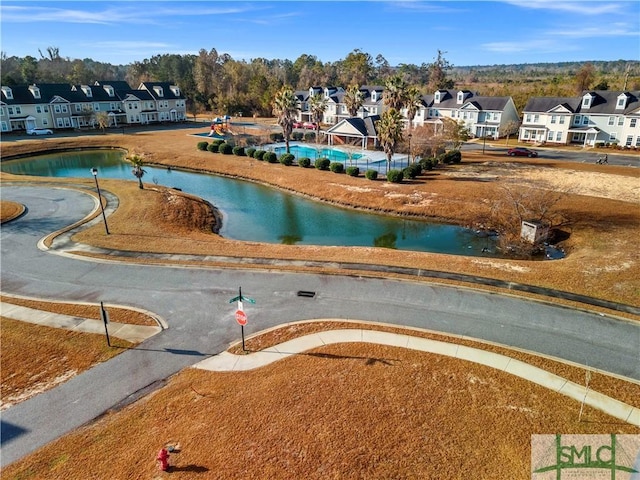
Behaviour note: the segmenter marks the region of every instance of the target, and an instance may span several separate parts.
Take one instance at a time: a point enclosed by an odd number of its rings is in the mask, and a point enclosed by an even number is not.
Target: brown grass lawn
[[[493,369],[457,360],[390,347],[352,344],[321,348],[248,373],[214,373],[188,369],[173,377],[166,387],[119,412],[114,412],[4,469],[1,478],[181,478],[292,478],[479,478],[502,479],[529,478],[530,434],[535,433],[640,433],[638,429],[587,408],[578,422],[579,403]],[[326,201],[404,215],[413,215],[465,224],[486,213],[503,185],[524,189],[543,188],[566,193],[559,206],[572,223],[569,239],[563,245],[570,255],[560,261],[492,260],[370,248],[336,248],[242,243],[243,256],[364,262],[417,267],[471,274],[560,289],[635,305],[640,291],[637,244],[640,209],[638,169],[540,160],[515,161],[491,155],[469,155],[460,166],[437,170],[415,182],[398,185],[220,155],[197,151],[194,144],[203,139],[189,136],[187,129],[170,131],[2,142],[2,156],[78,146],[112,146],[143,154],[149,162],[218,173],[253,180]],[[119,249],[237,255],[239,243],[209,233],[216,218],[206,205],[190,196],[149,184],[139,191],[135,182],[103,180],[100,185],[120,196],[120,206],[109,220],[111,236],[105,237],[99,225],[76,236],[78,241]],[[35,341],[27,326],[1,320],[3,402],[6,378],[21,378],[22,392],[31,389],[43,378],[55,379],[61,375],[52,361],[32,353],[45,342],[69,345],[71,352],[44,348],[56,358],[77,358],[77,339],[40,330]],[[591,388],[638,406],[640,386],[594,373]],[[259,349],[316,329],[345,327],[341,324],[299,324],[247,340],[249,349]],[[526,360],[582,384],[584,370],[487,345],[483,347]],[[156,451],[167,442],[180,442],[182,452],[172,455],[173,472],[162,474],[153,463]],[[8,357],[6,346],[16,344],[39,360],[35,367],[20,357]],[[102,336],[90,362],[104,361],[110,352],[101,351]],[[1,174],[2,183],[28,180]],[[52,183],[70,180],[27,179]],[[2,217],[12,207],[2,203]]]

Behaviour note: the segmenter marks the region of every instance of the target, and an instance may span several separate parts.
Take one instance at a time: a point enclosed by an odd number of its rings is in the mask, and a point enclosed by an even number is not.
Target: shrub
[[[403,174],[405,178],[414,179],[421,173],[422,169],[422,168],[419,163],[414,163],[409,165],[403,169]]]
[[[226,155],[228,155],[232,153],[232,146],[227,143],[223,142],[218,147],[219,154],[220,153]]]
[[[458,150],[452,150],[450,151],[442,154],[438,156],[438,160],[443,163],[446,164],[456,163],[456,164],[461,162],[461,152]]]
[[[295,158],[293,154],[289,153],[283,153],[280,157],[279,159],[280,163],[286,166],[291,166],[293,163],[294,158]]]
[[[315,140],[315,133],[313,132],[305,132],[304,135],[304,141],[307,142],[311,142]]]
[[[331,162],[329,167],[332,172],[337,173],[344,173],[344,164],[341,162]]]
[[[401,183],[404,177],[403,172],[399,170],[398,170],[393,169],[388,171],[386,176],[388,181],[392,183]]]
[[[330,165],[331,163],[329,159],[328,158],[320,157],[315,160],[315,168],[319,170],[329,170]]]
[[[436,163],[437,162],[435,158],[422,158],[419,162],[420,165],[423,170],[428,171],[432,171]]]
[[[263,159],[269,163],[276,163],[279,161],[275,152],[273,152],[269,151],[264,153]]]
[[[245,151],[246,156],[253,158],[254,158],[254,154],[256,150],[256,148],[250,147],[251,148],[247,148]]]
[[[222,143],[224,143],[224,140],[220,139],[215,139],[211,142],[214,144],[218,146]]]
[[[346,171],[347,175],[354,177],[357,177],[359,174],[359,168],[354,166],[349,166],[351,167],[347,167]]]
[[[301,141],[303,138],[303,133],[301,132],[293,132],[291,136],[292,140],[297,141]]]
[[[378,171],[376,170],[367,170],[365,173],[365,177],[370,180],[376,180],[378,176]]]
[[[212,143],[207,146],[207,150],[212,153],[218,153],[218,144],[216,143]]]
[[[264,160],[264,156],[267,152],[263,150],[256,150],[254,153],[253,157],[256,159],[261,161]]]
[[[310,158],[306,157],[303,157],[298,159],[298,162],[297,162],[300,167],[306,168],[310,167],[311,163],[311,162]]]
[[[244,156],[246,155],[244,147],[239,146],[235,146],[232,150],[233,154],[237,156]]]
[[[197,149],[202,151],[206,151],[209,144],[205,141],[202,141],[197,143]]]
[[[269,136],[271,142],[273,143],[282,142],[284,141],[284,137],[282,133],[278,132],[274,133],[271,133]]]

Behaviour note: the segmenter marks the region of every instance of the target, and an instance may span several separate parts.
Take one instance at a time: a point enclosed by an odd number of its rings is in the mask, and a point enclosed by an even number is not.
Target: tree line
[[[214,48],[209,50],[201,49],[197,55],[162,54],[126,65],[114,65],[87,59],[72,59],[61,56],[58,47],[48,47],[46,52],[38,51],[39,57],[9,57],[3,51],[0,58],[0,66],[2,85],[45,83],[91,84],[97,80],[124,80],[134,88],[144,81],[169,81],[179,85],[187,100],[188,113],[193,114],[209,111],[220,114],[270,116],[277,91],[286,85],[296,90],[307,89],[311,86],[383,85],[392,76],[399,75],[407,84],[415,86],[420,94],[432,93],[438,88],[466,88],[487,96],[512,96],[520,111],[530,96],[572,96],[587,88],[640,90],[640,62],[630,61],[517,65],[454,67],[445,57],[446,52],[438,50],[431,63],[391,65],[382,55],[373,56],[358,49],[353,50],[343,59],[333,62],[323,62],[314,55],[304,54],[294,60],[256,58],[249,61],[233,59],[230,55],[220,53]]]

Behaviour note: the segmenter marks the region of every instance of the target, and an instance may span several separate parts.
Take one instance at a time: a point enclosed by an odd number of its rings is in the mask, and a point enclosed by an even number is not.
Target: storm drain
[[[297,296],[304,297],[312,298],[315,297],[316,293],[317,292],[311,291],[309,291],[301,290],[297,292]]]

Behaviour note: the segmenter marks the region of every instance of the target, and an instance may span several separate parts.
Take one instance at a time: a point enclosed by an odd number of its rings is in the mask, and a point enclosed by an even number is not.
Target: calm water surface
[[[408,250],[463,255],[497,257],[493,237],[479,237],[474,231],[454,226],[353,211],[313,201],[254,183],[211,175],[145,166],[144,182],[177,188],[207,200],[220,210],[223,216],[221,235],[231,239],[272,243],[303,244],[330,246],[375,246]],[[113,178],[137,181],[131,172],[131,167],[124,159],[124,153],[116,150],[64,152],[2,162],[2,171],[17,174],[57,177],[71,177],[92,178],[90,171],[95,166],[98,170],[98,178]]]

